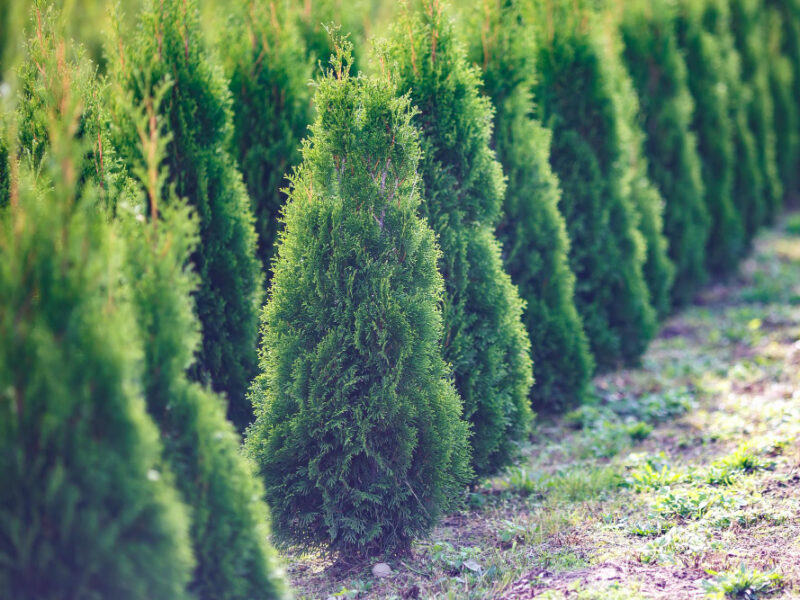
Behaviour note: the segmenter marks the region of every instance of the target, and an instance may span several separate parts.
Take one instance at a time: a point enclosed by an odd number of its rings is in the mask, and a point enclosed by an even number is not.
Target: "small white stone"
[[[376,563],[372,568],[372,573],[374,577],[379,578],[387,577],[391,575],[392,571],[391,567],[386,563]]]

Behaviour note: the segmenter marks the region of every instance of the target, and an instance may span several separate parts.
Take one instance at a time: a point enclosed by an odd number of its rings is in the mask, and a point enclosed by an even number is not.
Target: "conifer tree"
[[[522,321],[523,303],[502,264],[501,248],[494,232],[500,218],[504,192],[503,170],[490,147],[492,112],[488,99],[480,95],[478,71],[468,65],[465,48],[461,45],[437,0],[424,0],[420,9],[407,12],[393,32],[386,59],[402,93],[409,93],[413,104],[420,109],[414,120],[420,129],[423,154],[420,170],[424,199],[420,211],[438,235],[443,254],[439,266],[445,281],[444,334],[443,352],[446,361],[453,366],[456,388],[464,401],[465,416],[472,422],[473,465],[477,475],[489,474],[511,462],[516,442],[525,435],[531,416],[529,396],[532,380],[529,338]]]
[[[789,52],[795,51],[793,45],[784,40],[785,36],[796,36],[799,32],[796,15],[792,15],[790,7],[772,6],[770,1],[764,1],[760,10],[766,13],[763,17],[766,30],[769,89],[773,99],[776,160],[778,172],[785,197],[795,194],[798,190],[798,161],[800,134],[800,117],[794,81],[795,75]]]
[[[697,138],[705,194],[704,199],[710,218],[710,229],[707,244],[707,266],[712,273],[725,274],[735,268],[745,246],[744,224],[732,196],[736,160],[732,124],[729,111],[730,101],[724,65],[725,57],[718,40],[704,26],[704,16],[707,4],[705,0],[682,0],[677,5],[675,24],[677,39],[687,65],[687,84],[695,103],[692,121],[692,129]]]
[[[618,114],[618,129],[623,157],[621,163],[623,170],[623,189],[627,189],[631,203],[637,211],[639,230],[644,239],[646,248],[646,258],[643,268],[644,275],[650,295],[651,302],[659,317],[663,318],[669,313],[671,306],[671,290],[675,276],[675,267],[669,256],[668,243],[663,230],[664,199],[649,177],[647,160],[644,147],[645,135],[640,123],[640,112],[637,95],[622,58],[622,43],[615,12],[609,9],[610,1],[597,24],[596,30],[601,38],[601,49],[604,53],[602,59],[611,84]]]
[[[0,209],[4,208],[9,202],[11,185],[10,176],[10,167],[7,142],[2,132],[0,132]],[[2,120],[0,120],[0,126],[3,125]]]
[[[173,199],[161,206],[160,196],[166,174],[159,172],[167,140],[160,137],[154,99],[145,98],[146,109],[141,116],[129,107],[141,146],[142,163],[132,165],[147,191],[147,211],[140,200],[137,187],[120,167],[105,137],[95,138],[108,128],[108,115],[98,100],[104,92],[81,55],[50,60],[59,47],[49,18],[29,44],[30,57],[21,70],[24,105],[28,110],[21,113],[21,131],[40,131],[40,141],[28,156],[36,168],[52,150],[47,130],[51,115],[59,111],[61,90],[51,93],[47,83],[61,77],[79,92],[80,100],[76,121],[81,124],[77,132],[86,143],[87,151],[75,164],[77,174],[103,188],[106,202],[97,209],[112,208],[122,226],[120,231],[127,243],[122,267],[131,286],[132,309],[145,356],[141,379],[149,412],[160,429],[164,460],[176,476],[176,486],[192,511],[191,540],[198,566],[188,588],[195,599],[281,598],[285,587],[268,541],[267,508],[259,499],[263,494],[239,452],[238,438],[225,418],[223,399],[187,379],[186,370],[191,363],[200,334],[191,296],[196,284],[193,273],[187,270],[197,234],[197,220],[184,203]],[[103,172],[95,167],[104,162]]]
[[[155,428],[147,415],[138,384],[140,348],[120,272],[123,253],[118,234],[101,209],[96,188],[79,180],[77,167],[84,150],[71,140],[79,115],[79,104],[60,77],[49,90],[59,94],[60,113],[50,113],[50,151],[38,167],[24,160],[19,184],[12,187],[10,204],[0,217],[0,383],[4,394],[0,409],[0,543],[0,597],[37,600],[69,598],[138,600],[144,598],[171,600],[189,597],[185,589],[193,567],[186,512],[170,483],[171,478],[160,458],[161,446]]]
[[[571,241],[570,261],[577,280],[576,299],[598,366],[605,369],[638,359],[655,333],[656,319],[643,273],[645,258],[644,241],[637,227],[637,213],[625,188],[624,156],[621,146],[619,113],[609,73],[605,69],[597,39],[591,31],[591,16],[585,7],[577,7],[571,0],[539,7],[536,21],[543,25],[537,55],[538,82],[535,87],[535,99],[543,122],[554,129],[550,161],[561,182],[563,193],[561,204]]]
[[[300,161],[300,145],[311,119],[311,90],[309,84],[312,70],[291,11],[286,4],[269,3],[265,0],[249,0],[227,25],[220,48],[226,59],[226,74],[230,80],[233,114],[232,151],[237,158],[251,199],[258,237],[258,253],[268,277],[278,225],[280,211],[285,201],[285,178]]]
[[[518,1],[486,1],[471,21],[470,42],[470,59],[482,67],[484,92],[495,107],[493,145],[508,180],[497,235],[503,246],[504,265],[526,304],[523,319],[530,338],[536,381],[531,390],[531,402],[535,410],[552,412],[569,408],[581,402],[593,370],[594,362],[574,299],[575,280],[568,261],[569,242],[563,217],[559,210],[560,190],[558,182],[549,165],[550,133],[532,116],[534,111],[530,87],[534,78],[534,46],[531,26],[526,21]]]
[[[780,167],[784,186],[784,195],[789,199],[796,199],[800,191],[800,113],[796,100],[800,95],[800,2],[796,0],[766,0],[765,4],[770,13],[769,17],[770,37],[770,54],[774,58],[778,53],[782,54],[782,59],[770,64],[778,68],[779,81],[783,82],[785,86],[790,78],[790,87],[784,87],[781,94],[784,99],[782,108],[786,117],[784,123],[778,123],[776,114],[776,130],[783,135],[783,147],[789,149],[788,153],[779,150]],[[789,165],[793,159],[794,166]]]
[[[26,55],[20,62],[17,74],[19,97],[16,108],[16,134],[20,155],[35,169],[39,168],[50,149],[49,129],[53,113],[60,112],[59,103],[67,91],[75,97],[79,108],[74,135],[81,143],[85,153],[75,164],[80,182],[94,181],[100,203],[113,214],[116,202],[124,199],[129,192],[127,179],[110,166],[116,164],[119,159],[109,134],[109,120],[104,104],[105,83],[97,74],[97,69],[82,46],[64,44],[62,14],[42,1],[36,4],[32,20],[35,24],[35,31],[24,45]],[[55,89],[53,81],[62,81],[62,89]]]
[[[186,197],[200,218],[200,241],[192,257],[201,282],[196,294],[196,308],[202,329],[202,347],[197,363],[192,369],[195,379],[209,379],[215,390],[226,393],[229,403],[228,414],[239,427],[245,426],[251,420],[251,409],[246,398],[247,387],[255,371],[258,322],[257,314],[262,296],[263,276],[256,252],[256,239],[249,199],[234,159],[228,152],[232,127],[229,91],[221,70],[205,47],[200,32],[196,6],[194,0],[164,0],[154,4],[143,13],[137,34],[127,48],[125,44],[116,66],[117,79],[139,102],[152,94],[153,89],[142,89],[143,82],[152,88],[168,77],[173,81],[167,100],[160,106],[172,136],[163,166],[170,175],[164,185],[174,185],[177,196]],[[134,127],[122,124],[117,142],[128,163],[135,163],[139,144]]]
[[[660,0],[650,1],[625,2],[620,24],[624,48],[623,57],[637,91],[646,139],[645,148],[650,177],[664,198],[664,231],[669,243],[670,256],[676,267],[672,298],[676,306],[689,301],[697,287],[706,280],[705,253],[710,227],[710,217],[706,207],[696,138],[691,129],[694,107],[693,100],[688,90],[686,66],[677,43],[674,27],[674,7]]]
[[[350,45],[339,40],[330,68],[318,83],[315,99],[318,116],[303,147],[303,162],[292,178],[269,298],[263,313],[262,370],[251,390],[257,418],[247,433],[246,448],[258,465],[265,484],[277,535],[284,540],[358,554],[406,548],[414,537],[428,531],[442,511],[455,507],[461,487],[470,479],[468,426],[461,418],[462,407],[441,352],[443,282],[435,266],[439,253],[433,233],[416,213],[420,202],[417,168],[420,150],[408,97],[400,97],[389,79],[350,76]]]
[[[743,224],[745,243],[749,244],[759,225],[764,220],[763,211],[762,192],[764,183],[759,164],[756,143],[749,125],[748,118],[749,90],[742,81],[741,72],[741,60],[731,31],[730,12],[727,0],[705,0],[703,16],[704,27],[713,36],[722,59],[721,68],[724,74],[724,84],[728,93],[729,109],[736,165],[734,172],[732,190],[732,198]]]
[[[159,171],[167,139],[160,136],[156,114],[157,100],[146,99],[146,108],[136,121],[145,161],[135,169],[147,194],[146,220],[121,215],[129,245],[125,266],[133,291],[133,307],[144,348],[144,389],[149,411],[159,427],[164,445],[164,456],[176,476],[177,487],[192,510],[192,541],[197,564],[189,589],[197,600],[271,599],[285,597],[286,589],[275,554],[268,541],[267,507],[262,501],[263,489],[256,481],[250,465],[239,453],[239,437],[226,419],[224,399],[187,378],[186,369],[192,364],[200,336],[191,295],[197,286],[197,277],[188,268],[190,256],[197,243],[198,220],[185,202],[172,198],[163,203],[161,196],[166,173]]]
[[[774,102],[770,89],[766,31],[764,22],[765,14],[761,0],[730,0],[731,26],[736,46],[741,59],[741,77],[747,89],[748,122],[756,143],[757,154],[763,185],[761,192],[763,210],[760,211],[764,220],[756,225],[772,222],[779,209],[783,193],[776,155],[776,140],[774,116]]]

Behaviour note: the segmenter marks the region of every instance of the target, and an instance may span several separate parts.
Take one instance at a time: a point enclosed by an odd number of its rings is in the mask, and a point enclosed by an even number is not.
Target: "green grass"
[[[738,598],[753,599],[770,594],[780,589],[783,585],[783,576],[775,570],[767,572],[747,568],[745,564],[741,563],[738,569],[718,573],[713,571],[708,572],[714,579],[704,580],[703,585],[709,597],[716,598]]]

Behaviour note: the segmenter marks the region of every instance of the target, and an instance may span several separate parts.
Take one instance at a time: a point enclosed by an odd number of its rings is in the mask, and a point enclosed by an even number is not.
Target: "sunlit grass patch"
[[[754,599],[778,591],[784,584],[783,576],[775,570],[765,572],[749,568],[742,562],[738,569],[722,572],[708,571],[714,578],[703,581],[703,586],[710,598],[739,598]]]
[[[695,520],[702,518],[713,508],[717,507],[726,508],[739,508],[747,504],[747,500],[741,496],[712,488],[689,488],[677,490],[669,490],[657,497],[653,507],[654,512],[666,518],[673,518]]]

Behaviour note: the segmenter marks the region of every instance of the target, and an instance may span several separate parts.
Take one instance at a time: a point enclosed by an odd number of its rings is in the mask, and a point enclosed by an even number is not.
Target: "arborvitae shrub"
[[[749,89],[741,80],[741,62],[730,27],[730,14],[727,0],[704,0],[703,22],[705,29],[714,36],[715,43],[722,60],[720,66],[724,75],[724,84],[727,91],[734,149],[735,165],[733,172],[732,199],[743,223],[745,241],[748,245],[759,225],[763,220],[764,203],[762,199],[763,179],[759,164],[756,143],[748,122]]]
[[[777,166],[782,185],[784,196],[793,195],[798,189],[798,143],[800,139],[800,118],[794,80],[795,74],[789,52],[796,51],[793,46],[798,42],[788,43],[783,38],[800,34],[797,15],[793,15],[789,6],[779,6],[787,2],[776,2],[777,6],[770,6],[771,2],[767,1],[762,3],[761,11],[767,11],[763,18],[767,43],[767,57],[769,72],[769,89],[773,99],[774,109],[774,122]]]
[[[624,46],[623,57],[637,91],[646,141],[645,145],[650,177],[665,199],[664,231],[669,243],[670,256],[676,266],[676,276],[672,296],[674,302],[679,305],[690,300],[698,285],[706,280],[705,253],[710,226],[710,217],[704,201],[704,192],[696,138],[691,129],[694,107],[693,100],[688,90],[686,66],[677,43],[674,27],[673,7],[660,0],[652,2],[643,0],[624,4],[620,27]]]
[[[464,413],[472,424],[473,467],[478,475],[491,473],[511,462],[516,441],[525,436],[531,417],[529,394],[531,382],[530,342],[522,320],[523,303],[503,266],[500,245],[494,233],[503,203],[504,185],[501,166],[490,148],[492,114],[490,102],[479,93],[480,80],[477,71],[468,65],[465,49],[456,39],[453,27],[443,16],[439,0],[432,0],[415,12],[408,12],[395,29],[386,59],[402,93],[409,93],[413,104],[420,109],[414,120],[421,131],[422,158],[420,172],[423,197],[421,212],[437,233],[442,251],[440,269],[445,281],[444,333],[443,354],[453,367],[456,387],[464,401]]]
[[[233,101],[233,126],[232,149],[237,158],[251,200],[258,237],[258,253],[268,274],[277,234],[280,210],[286,199],[282,190],[286,184],[286,175],[300,162],[300,145],[311,119],[311,62],[305,58],[305,50],[290,11],[286,5],[269,3],[264,0],[252,0],[229,23],[220,48],[226,59],[226,72]]]
[[[148,112],[133,121],[146,144],[141,153],[146,162],[132,166],[147,188],[149,223],[142,219],[143,207],[134,183],[121,171],[108,144],[99,145],[97,139],[105,117],[102,105],[86,103],[99,97],[101,90],[81,56],[67,57],[50,28],[40,28],[30,45],[31,56],[22,69],[23,104],[36,110],[21,113],[21,130],[41,132],[35,153],[21,152],[36,167],[52,152],[47,126],[64,101],[64,88],[49,83],[59,77],[80,90],[79,132],[90,150],[74,162],[75,172],[102,186],[106,201],[96,208],[112,207],[123,227],[121,231],[127,243],[123,268],[131,289],[132,308],[145,355],[141,381],[150,414],[156,420],[164,445],[163,457],[176,476],[176,485],[192,511],[191,535],[197,566],[189,588],[193,598],[273,598],[282,596],[284,587],[268,542],[267,509],[259,499],[263,494],[239,453],[239,441],[225,417],[223,399],[187,380],[186,372],[199,339],[199,329],[193,310],[194,275],[187,269],[199,226],[184,203],[174,200],[160,207],[159,199],[163,177],[159,174],[165,143],[159,136],[153,101],[147,99]],[[103,173],[95,168],[104,160]]]
[[[792,78],[789,90],[784,89],[782,98],[790,100],[790,103],[783,103],[783,109],[788,117],[794,112],[794,127],[787,118],[785,123],[776,122],[776,130],[784,136],[784,145],[791,149],[788,156],[779,150],[779,159],[783,180],[785,196],[795,200],[800,192],[800,116],[797,100],[800,96],[800,2],[796,0],[766,0],[766,5],[771,14],[769,22],[771,34],[770,40],[774,44],[769,48],[773,58],[779,50],[784,59],[771,64],[776,67],[782,63],[787,66],[780,66],[778,71],[785,84],[787,78]],[[795,161],[794,165],[790,166],[791,159]],[[778,46],[773,45],[777,42]]]
[[[783,193],[777,161],[774,115],[774,102],[770,91],[769,72],[769,58],[767,44],[764,9],[761,0],[730,0],[731,20],[731,27],[742,64],[741,77],[747,91],[748,122],[756,143],[757,154],[763,185],[761,197],[763,208],[761,214],[764,219],[759,225],[772,221],[780,207]]]
[[[611,83],[618,115],[618,131],[622,153],[621,165],[623,169],[623,189],[627,189],[631,203],[638,213],[638,228],[644,239],[646,247],[646,258],[643,268],[644,275],[650,294],[650,300],[659,317],[664,317],[669,313],[671,305],[670,297],[675,275],[675,266],[669,257],[668,243],[663,230],[664,199],[649,177],[647,160],[644,147],[645,135],[640,124],[640,110],[635,89],[622,59],[622,42],[614,12],[607,10],[602,13],[596,29],[602,42],[601,48],[604,52],[602,60]]]
[[[251,389],[257,419],[248,431],[246,447],[261,469],[277,535],[284,540],[348,552],[364,553],[406,548],[413,538],[429,530],[441,512],[456,505],[461,487],[470,479],[468,426],[461,418],[461,404],[441,355],[443,283],[435,265],[439,255],[432,230],[416,215],[420,199],[417,169],[420,151],[408,98],[399,96],[388,78],[351,77],[349,46],[339,47],[331,68],[318,83],[315,101],[319,115],[303,148],[303,163],[292,178],[269,299],[263,313],[262,371]]]
[[[8,148],[3,129],[0,130],[0,209],[6,206],[9,202],[11,186],[11,178]],[[0,127],[1,129],[4,123],[0,119]]]
[[[184,598],[193,565],[188,537],[188,518],[162,466],[157,431],[147,415],[138,385],[139,345],[122,281],[120,236],[113,231],[92,186],[83,186],[75,177],[80,154],[69,140],[78,105],[64,96],[62,119],[48,133],[56,139],[36,173],[39,186],[34,188],[32,171],[25,166],[11,203],[0,217],[0,382],[3,392],[0,414],[0,543],[0,597],[37,600],[72,598],[139,600],[143,598],[170,600]]]
[[[554,129],[550,161],[560,180],[563,192],[561,204],[571,242],[570,261],[577,280],[576,301],[598,365],[605,369],[638,359],[655,333],[656,319],[643,273],[645,257],[644,241],[637,227],[637,214],[624,187],[619,115],[610,78],[604,67],[603,58],[588,24],[591,18],[583,8],[576,8],[572,0],[544,6],[536,13],[542,27],[537,55],[538,82],[535,87],[537,107],[544,123]]]
[[[549,165],[550,134],[533,116],[531,89],[534,73],[534,47],[531,27],[524,20],[517,2],[487,4],[472,20],[470,59],[482,67],[484,92],[495,106],[493,146],[507,178],[507,187],[496,235],[502,244],[505,268],[526,304],[523,317],[530,339],[536,381],[530,396],[534,410],[552,412],[566,409],[580,403],[593,370],[594,363],[574,300],[574,278],[568,260],[569,242],[563,217],[559,211],[560,187]]]
[[[156,177],[167,141],[160,139],[153,103],[148,103],[137,128],[146,142],[142,154],[149,159],[137,169],[147,193],[147,220],[134,218],[139,212],[120,216],[124,224],[128,248],[125,271],[132,285],[133,307],[144,348],[144,389],[149,411],[159,427],[164,445],[164,457],[176,476],[176,485],[192,511],[191,534],[197,565],[189,588],[193,597],[202,600],[271,599],[285,597],[286,587],[274,552],[269,543],[268,509],[262,500],[263,488],[257,483],[250,464],[240,453],[238,436],[225,417],[224,398],[188,379],[186,372],[201,338],[191,295],[197,287],[197,278],[190,269],[190,256],[197,245],[198,219],[184,202],[171,197],[168,202],[161,202],[160,177]]]
[[[711,272],[721,274],[729,272],[735,267],[744,250],[745,238],[743,221],[732,197],[734,171],[737,160],[734,151],[733,126],[729,113],[730,101],[724,65],[725,57],[719,42],[704,26],[705,0],[683,0],[678,3],[675,20],[677,39],[687,65],[687,83],[695,104],[692,121],[692,129],[697,137],[705,195],[705,202],[711,221],[707,250],[707,266]]]
[[[250,421],[251,409],[246,397],[247,386],[255,372],[258,323],[257,313],[261,302],[263,277],[256,251],[256,239],[249,199],[234,159],[227,150],[232,132],[230,100],[227,84],[219,67],[205,48],[200,32],[195,2],[191,0],[162,0],[144,12],[134,40],[123,48],[116,67],[118,80],[132,93],[136,102],[152,95],[153,87],[168,77],[173,83],[161,109],[172,135],[164,163],[170,177],[165,185],[174,185],[177,196],[186,197],[200,218],[200,241],[192,257],[201,282],[196,294],[196,308],[202,327],[202,349],[192,370],[197,380],[209,379],[215,390],[226,393],[229,403],[228,415],[241,427]],[[118,142],[129,163],[135,162],[139,143],[134,128],[123,123]]]

